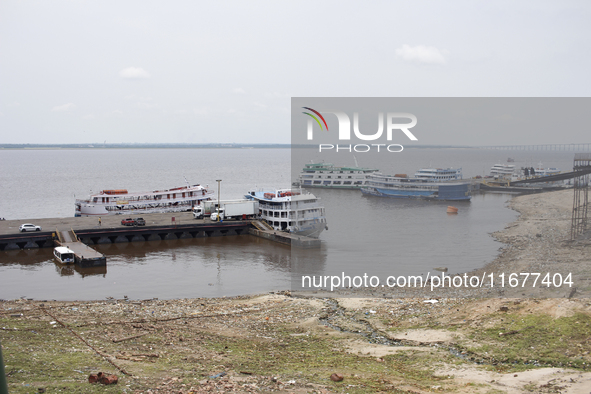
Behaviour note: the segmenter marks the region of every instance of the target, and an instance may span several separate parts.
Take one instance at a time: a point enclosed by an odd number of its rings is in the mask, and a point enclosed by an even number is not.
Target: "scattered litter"
[[[107,375],[102,372],[97,373],[99,374],[90,374],[88,379],[89,383],[100,383],[105,385],[116,384],[118,383],[118,377],[115,375]]]
[[[337,373],[333,373],[330,377],[331,380],[337,382],[342,381],[344,378],[345,377],[341,374]]]
[[[439,302],[439,301],[435,299],[432,299],[423,301],[425,303],[429,303],[434,304]]]
[[[218,375],[209,376],[209,379],[214,379],[225,376],[226,374],[226,372],[222,372],[220,373],[216,374]]]

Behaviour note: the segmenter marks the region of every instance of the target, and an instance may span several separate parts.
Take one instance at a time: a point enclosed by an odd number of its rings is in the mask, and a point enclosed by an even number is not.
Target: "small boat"
[[[457,207],[449,206],[447,208],[447,213],[452,213],[456,214],[458,213],[458,209]]]
[[[75,252],[70,249],[66,247],[55,247],[53,253],[55,258],[59,263],[64,264],[73,264],[75,261]]]

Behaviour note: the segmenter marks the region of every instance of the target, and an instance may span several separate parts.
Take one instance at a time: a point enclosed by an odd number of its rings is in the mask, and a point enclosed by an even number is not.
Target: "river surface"
[[[380,275],[423,274],[435,267],[446,266],[452,272],[461,272],[480,267],[493,260],[501,245],[490,236],[518,216],[506,207],[511,196],[499,194],[475,194],[469,203],[455,204],[460,210],[458,215],[447,215],[447,203],[365,197],[358,191],[311,189],[325,206],[329,230],[321,234],[322,249],[313,251],[297,250],[251,236],[145,242],[96,246],[99,251],[107,255],[108,265],[103,269],[83,270],[76,267],[59,267],[53,262],[51,249],[0,252],[0,299],[24,297],[39,299],[74,300],[103,299],[107,297],[141,299],[145,298],[216,297],[289,289],[302,275],[365,274]],[[190,184],[200,183],[217,189],[216,179],[221,179],[221,199],[241,198],[249,189],[274,189],[289,186],[309,157],[286,149],[123,149],[49,150],[0,150],[0,217],[34,223],[35,218],[70,217],[74,215],[74,200],[103,189],[150,190],[183,186],[186,178]],[[468,149],[409,149],[397,154],[364,156],[360,154],[356,158],[361,166],[378,168],[385,173],[414,173],[417,169],[427,167],[463,167],[464,177],[486,175],[493,164],[506,162],[508,156],[515,158],[515,166],[536,166],[541,161],[545,167],[572,168],[573,152],[499,151]],[[350,155],[311,157],[338,165],[353,165],[355,159]]]

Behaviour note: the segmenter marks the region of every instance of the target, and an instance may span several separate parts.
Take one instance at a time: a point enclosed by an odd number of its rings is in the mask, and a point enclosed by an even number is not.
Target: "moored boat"
[[[361,188],[362,193],[381,197],[404,198],[413,198],[433,200],[456,201],[467,200],[471,199],[470,183],[462,182],[440,182],[426,181],[422,179],[401,177],[378,174],[368,176],[367,186]]]
[[[325,209],[320,203],[318,198],[312,194],[301,190],[283,189],[269,190],[250,191],[245,196],[246,198],[259,201],[259,211],[261,219],[268,223],[275,230],[288,232],[309,237],[318,238],[322,231],[327,229],[327,223],[325,215]]]
[[[540,161],[535,169],[535,175],[538,176],[546,176],[559,174],[562,171],[559,169],[554,167],[544,168],[542,163]]]
[[[75,252],[67,247],[55,247],[53,252],[54,256],[54,257],[59,263],[64,264],[73,264],[75,261]]]
[[[511,177],[515,171],[515,165],[501,164],[496,164],[491,167],[490,174],[490,176],[497,178],[504,178]]]
[[[186,186],[163,190],[159,190],[139,192],[129,192],[125,189],[115,189],[103,190],[98,193],[90,195],[88,199],[83,200],[77,199],[75,203],[75,216],[104,216],[120,214],[135,214],[190,211],[204,200],[209,200],[214,194],[213,190],[210,190],[206,187],[199,185]]]
[[[305,165],[299,176],[299,185],[303,187],[346,189],[358,189],[362,187],[366,184],[366,179],[367,175],[380,171],[376,169],[357,167],[341,167],[335,166],[331,163],[311,163]]]
[[[440,168],[425,168],[419,170],[415,173],[414,178],[423,180],[428,181],[437,182],[441,182],[458,180],[462,180],[462,169],[448,168],[444,169]]]

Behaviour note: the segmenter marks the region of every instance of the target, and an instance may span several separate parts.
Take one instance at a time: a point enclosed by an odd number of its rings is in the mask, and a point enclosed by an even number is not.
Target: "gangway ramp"
[[[250,222],[252,223],[252,225],[256,227],[258,230],[265,231],[274,231],[274,229],[267,223],[263,221],[258,220],[254,220]]]
[[[75,263],[83,267],[89,267],[106,266],[106,257],[102,254],[91,248],[78,240],[77,236],[73,230],[69,230],[67,231],[58,231],[58,242],[61,246],[66,247],[73,251],[75,255]]]

